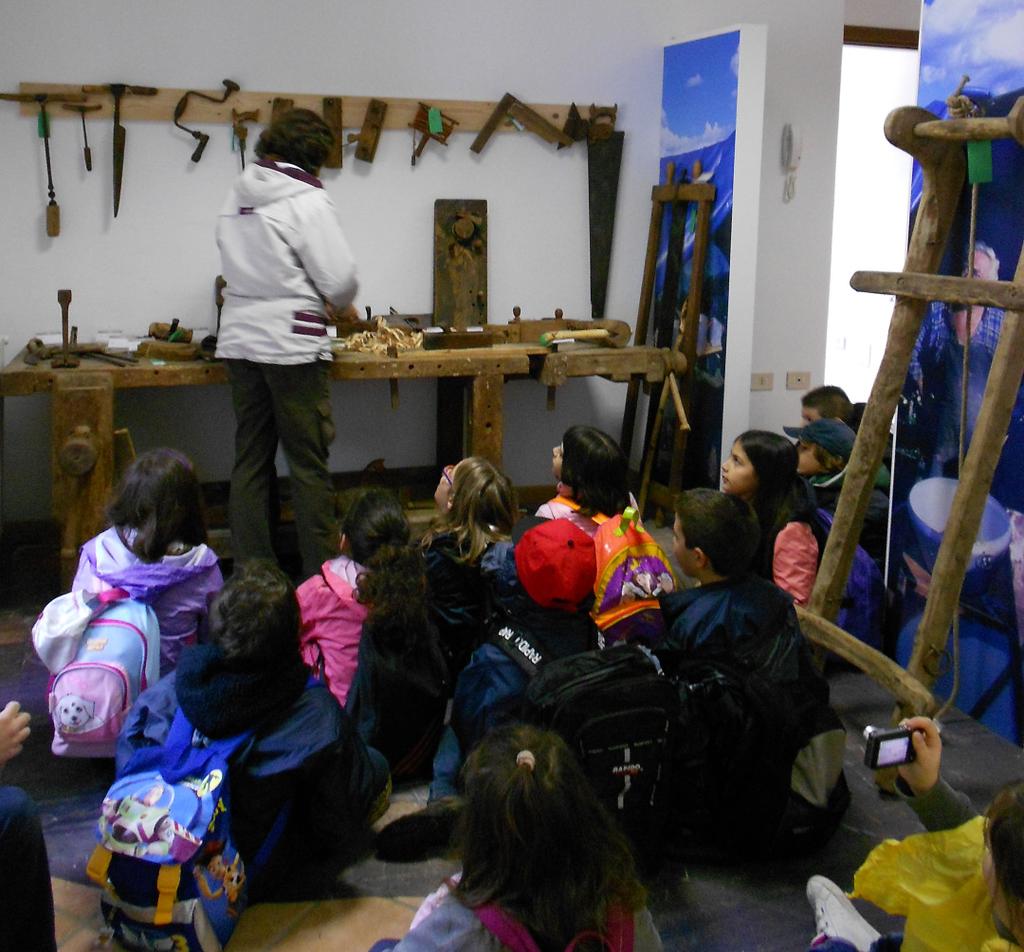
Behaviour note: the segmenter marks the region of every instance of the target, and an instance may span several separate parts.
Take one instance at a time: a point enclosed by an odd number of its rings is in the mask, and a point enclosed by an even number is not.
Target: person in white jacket
[[[328,387],[330,352],[327,321],[355,317],[353,302],[358,285],[355,262],[342,230],[335,206],[317,176],[335,137],[321,117],[306,109],[293,109],[265,129],[254,149],[260,161],[249,164],[234,184],[218,219],[217,236],[226,288],[216,355],[227,363],[236,420],[235,460],[232,472],[229,511],[235,559],[274,558],[270,511],[277,445],[280,440],[288,465],[304,578],[314,574],[337,550],[334,496],[327,460],[334,433]]]

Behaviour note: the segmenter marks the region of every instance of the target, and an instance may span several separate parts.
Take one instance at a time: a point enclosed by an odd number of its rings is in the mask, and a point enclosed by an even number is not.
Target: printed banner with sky
[[[898,661],[907,662],[958,478],[961,394],[964,389],[963,356],[968,351],[966,441],[969,445],[1004,316],[1000,309],[935,302],[925,315],[899,408],[893,480],[893,516],[888,578],[900,613],[895,648]],[[960,685],[956,705],[1019,744],[1024,738],[1024,677],[1021,664],[1021,637],[1024,633],[1024,389],[1017,400],[963,588],[960,607]],[[988,116],[1005,116],[1024,91],[1024,8],[1019,0],[924,0],[918,104],[941,117],[948,116],[947,100],[964,81],[963,92]],[[1024,149],[1011,139],[992,143],[992,180],[979,186],[974,262],[967,268],[971,190],[966,184],[941,271],[993,279],[1012,280],[1024,236]],[[922,189],[920,168],[915,167],[911,195],[912,214],[916,213]],[[952,663],[935,688],[943,698],[953,689]]]
[[[660,182],[665,182],[668,163],[674,164],[677,182],[683,169],[689,181],[699,162],[697,181],[708,181],[716,187],[705,268],[692,407],[683,478],[685,486],[704,485],[718,487],[728,315],[728,303],[740,33],[733,31],[677,44],[664,49],[660,162]],[[655,291],[655,337],[659,346],[669,346],[677,329],[679,310],[689,291],[695,212],[692,207],[672,222],[666,214],[658,257]],[[675,417],[668,411],[655,470],[657,479],[667,479]],[[666,298],[666,275],[669,287],[676,285],[671,301]]]

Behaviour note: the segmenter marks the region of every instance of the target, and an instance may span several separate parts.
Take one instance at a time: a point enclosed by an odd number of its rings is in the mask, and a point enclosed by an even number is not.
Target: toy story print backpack
[[[284,827],[288,810],[283,811],[256,857],[246,866],[231,840],[228,765],[231,755],[253,736],[252,730],[227,739],[209,740],[194,730],[179,708],[164,746],[139,749],[104,797],[96,832],[98,843],[87,866],[87,874],[102,887],[101,908],[108,930],[128,949],[219,952],[228,941],[247,902],[248,879],[266,862]]]

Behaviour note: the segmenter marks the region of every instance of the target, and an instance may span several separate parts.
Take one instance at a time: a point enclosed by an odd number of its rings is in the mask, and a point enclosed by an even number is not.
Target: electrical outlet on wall
[[[809,388],[810,376],[810,372],[806,371],[788,371],[786,379],[786,386],[787,390],[805,390]]]
[[[751,373],[751,391],[769,391],[773,389],[773,373]]]

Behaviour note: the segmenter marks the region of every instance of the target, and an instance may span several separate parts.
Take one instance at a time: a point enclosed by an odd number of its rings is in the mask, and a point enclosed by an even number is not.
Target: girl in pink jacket
[[[795,445],[782,435],[767,431],[749,430],[737,437],[722,467],[721,487],[723,492],[741,497],[754,508],[760,524],[761,540],[751,568],[792,595],[797,606],[806,604],[814,587],[819,559],[819,538],[825,535],[817,520],[815,503],[809,485],[797,474],[798,454]]]
[[[342,519],[341,555],[324,563],[319,574],[308,579],[297,591],[301,615],[300,645],[303,659],[356,721],[362,739],[386,755],[395,778],[415,772],[430,761],[443,722],[447,673],[436,630],[427,618],[425,562],[418,547],[410,545],[410,528],[397,496],[384,490],[368,490],[356,499]]]

